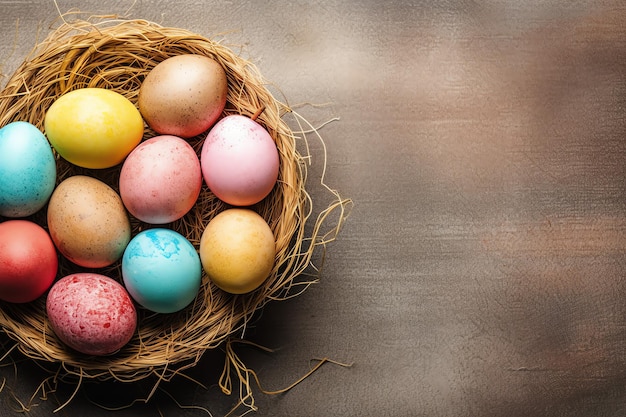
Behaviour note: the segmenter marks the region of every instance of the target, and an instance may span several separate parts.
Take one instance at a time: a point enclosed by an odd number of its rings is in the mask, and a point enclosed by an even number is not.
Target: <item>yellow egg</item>
[[[66,179],[57,186],[50,199],[47,214],[47,221],[50,234],[55,245],[64,257],[78,265],[90,268],[98,268],[110,265],[121,257],[131,238],[131,229],[129,219],[119,195],[109,186],[97,179],[88,176],[76,175]]]
[[[275,239],[267,222],[258,214],[250,209],[233,208],[221,212],[210,221],[203,233],[200,244],[200,256],[203,267],[210,279],[220,288],[229,293],[238,294],[248,293],[259,287],[266,280],[273,268],[276,254]]]
[[[144,122],[138,110],[127,98],[116,92],[101,88],[82,88],[67,93],[58,98],[47,111],[44,122],[45,132],[51,144],[62,157],[73,164],[86,168],[97,169],[108,168],[119,164],[142,140],[144,129]]]

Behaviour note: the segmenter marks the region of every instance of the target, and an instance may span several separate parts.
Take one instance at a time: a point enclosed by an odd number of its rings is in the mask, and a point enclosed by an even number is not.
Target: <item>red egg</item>
[[[113,353],[121,348],[130,341],[136,329],[137,323],[137,315],[135,307],[129,295],[123,286],[116,281],[103,275],[92,273],[76,273],[62,278],[52,286],[46,301],[46,310],[50,324],[57,337],[71,348],[88,355],[107,355]]]
[[[30,221],[24,220],[10,220],[0,224],[0,299],[8,302],[17,303],[31,302],[43,295],[52,285],[58,270],[58,260],[55,247],[48,233],[40,226]]]

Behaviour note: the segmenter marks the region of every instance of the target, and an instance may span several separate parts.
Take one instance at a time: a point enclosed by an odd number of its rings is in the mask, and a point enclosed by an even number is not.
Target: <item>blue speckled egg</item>
[[[200,288],[202,272],[200,258],[194,246],[182,235],[172,230],[164,228],[153,228],[141,232],[132,239],[126,248],[122,260],[122,274],[124,283],[128,292],[138,304],[149,310],[159,313],[172,313],[181,310],[193,302]]]
[[[27,122],[20,121],[10,123],[0,129],[0,215],[13,218],[26,217],[31,215],[43,208],[54,190],[56,179],[56,162],[50,145],[43,133],[36,127]]]

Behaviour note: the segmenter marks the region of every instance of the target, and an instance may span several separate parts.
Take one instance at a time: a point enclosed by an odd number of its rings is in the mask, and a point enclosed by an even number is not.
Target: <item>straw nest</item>
[[[62,21],[33,51],[9,79],[0,96],[0,127],[14,121],[27,121],[42,129],[45,112],[55,100],[66,92],[83,87],[101,87],[117,91],[136,104],[141,81],[154,66],[165,59],[179,54],[190,53],[208,56],[220,63],[227,72],[229,92],[224,114],[253,115],[258,109],[264,109],[256,120],[267,129],[278,147],[280,158],[279,180],[271,194],[252,208],[266,219],[275,235],[277,251],[273,270],[263,285],[252,293],[234,296],[220,290],[204,275],[200,292],[193,304],[180,312],[166,315],[139,310],[138,330],[131,342],[114,354],[102,357],[86,356],[70,350],[55,337],[45,315],[45,296],[29,304],[0,303],[0,327],[15,342],[15,348],[33,360],[60,365],[61,374],[90,378],[136,381],[152,374],[165,381],[180,371],[196,364],[205,351],[241,335],[255,312],[270,300],[279,300],[299,294],[314,278],[306,279],[311,268],[314,276],[317,270],[312,261],[314,251],[334,238],[343,220],[346,201],[328,187],[331,202],[313,216],[312,201],[305,188],[308,159],[297,150],[304,135],[296,135],[283,119],[286,113],[295,114],[287,105],[275,99],[267,88],[268,84],[255,66],[218,42],[179,28],[170,28],[142,20],[101,19]],[[204,186],[196,205],[184,218],[166,226],[183,234],[198,248],[202,231],[212,217],[227,207]],[[118,191],[119,167],[102,170],[88,170],[74,166],[57,156],[57,183],[72,175],[84,174],[99,178]],[[60,258],[59,277],[74,272],[86,271]],[[119,263],[98,272],[122,280]],[[131,217],[133,235],[150,226]],[[31,218],[45,227],[45,208]],[[204,134],[189,140],[197,152],[201,146]],[[143,139],[156,135],[147,128]]]

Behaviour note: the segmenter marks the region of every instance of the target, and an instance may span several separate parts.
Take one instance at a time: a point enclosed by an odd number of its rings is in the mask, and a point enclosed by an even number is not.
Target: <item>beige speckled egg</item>
[[[206,56],[191,54],[184,54],[171,57],[159,63],[148,73],[139,90],[138,105],[141,114],[148,125],[158,133],[188,138],[201,134],[210,128],[220,116],[226,104],[228,86],[226,73],[222,66],[216,61]]]
[[[62,255],[77,265],[92,268],[98,268],[110,265],[119,259],[122,255],[131,238],[131,228],[127,213],[120,197],[113,189],[98,179],[86,176],[76,175],[66,179],[57,186],[50,199],[47,214],[49,232],[55,245]]]

